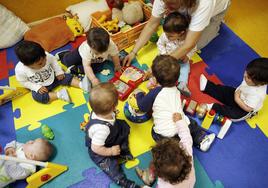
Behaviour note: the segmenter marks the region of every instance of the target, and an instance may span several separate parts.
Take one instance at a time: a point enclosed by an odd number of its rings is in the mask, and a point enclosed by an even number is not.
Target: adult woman
[[[152,15],[148,22],[144,28],[132,51],[124,60],[124,64],[129,65],[132,59],[136,56],[138,51],[144,46],[149,39],[151,35],[155,32],[160,24],[160,21],[167,13],[177,11],[183,14],[191,17],[190,25],[186,37],[184,45],[170,54],[177,59],[181,59],[193,48],[197,45],[198,49],[202,48],[206,45],[214,38],[218,35],[219,27],[223,19],[230,0],[171,0],[155,0],[153,6]]]

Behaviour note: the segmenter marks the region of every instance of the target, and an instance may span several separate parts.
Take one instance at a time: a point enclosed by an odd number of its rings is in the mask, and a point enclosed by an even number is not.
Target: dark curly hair
[[[168,139],[163,139],[158,142],[152,149],[152,151],[153,159],[152,164],[154,168],[155,175],[168,182],[172,184],[176,184],[181,182],[183,181],[188,177],[192,167],[192,157],[187,154],[180,144],[178,139],[172,138],[166,138]]]
[[[161,86],[166,87],[171,87],[175,86],[179,77],[180,71],[180,66],[177,60],[173,57],[169,55],[158,55],[153,61],[152,68],[152,72],[157,81]]]
[[[179,33],[188,29],[190,21],[190,18],[181,14],[178,12],[173,12],[169,14],[168,14],[164,21],[163,28],[164,32],[173,33]]]
[[[253,60],[246,66],[246,71],[249,77],[253,82],[254,84],[259,85],[266,85],[268,82],[268,58],[257,58]]]

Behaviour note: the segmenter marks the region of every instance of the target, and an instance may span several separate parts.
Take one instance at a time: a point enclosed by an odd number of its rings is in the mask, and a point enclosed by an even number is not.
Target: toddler
[[[181,14],[177,12],[172,12],[174,13],[171,13],[166,17],[164,21],[163,28],[164,32],[163,33],[160,37],[157,43],[157,44],[160,54],[165,54],[169,55],[170,54],[175,50],[183,45],[189,25],[190,19]],[[195,46],[183,59],[179,60],[180,66],[180,73],[178,81],[178,88],[181,92],[181,93],[187,97],[188,97],[192,94],[191,93],[187,86],[188,82],[188,77],[190,70],[190,66],[189,61],[194,54],[196,50]]]
[[[99,81],[93,72],[100,72],[101,64],[111,56],[113,62],[115,67],[115,71],[120,71],[121,69],[118,49],[116,45],[110,38],[109,34],[104,29],[100,28],[92,28],[88,31],[86,36],[87,40],[82,43],[78,48],[71,52],[67,51],[64,51],[58,54],[59,58],[63,64],[70,68],[74,67],[75,69],[79,68],[81,73],[85,73],[86,75],[85,79],[89,79],[88,81],[94,85],[98,84]]]
[[[178,132],[180,139],[172,138],[166,138],[156,143],[156,144],[152,149],[152,161],[148,169],[142,170],[136,167],[136,172],[146,185],[150,183],[150,186],[155,181],[155,177],[158,177],[157,188],[193,188],[196,180],[195,177],[195,172],[193,162],[192,140],[189,129],[187,124],[182,124],[178,123],[181,118],[179,113],[173,113],[173,121],[178,124]]]
[[[140,110],[146,112],[153,111],[152,115],[154,123],[152,130],[152,136],[154,140],[158,141],[163,138],[167,138],[178,137],[179,129],[179,124],[183,124],[189,125],[190,130],[193,138],[194,144],[203,151],[207,151],[215,138],[215,134],[211,134],[209,135],[204,131],[197,124],[193,119],[189,119],[183,112],[181,99],[180,92],[176,87],[176,82],[179,76],[180,66],[175,58],[171,56],[167,55],[158,55],[153,61],[152,67],[152,71],[153,75],[160,86],[155,87],[154,89],[150,90],[148,94],[140,93],[142,92],[136,94],[137,103]],[[175,113],[179,113],[181,117],[180,121],[175,124],[172,120],[172,115]]]
[[[116,107],[118,103],[118,95],[117,91],[115,87],[112,83],[101,83],[94,87],[93,87],[90,93],[89,101],[92,111],[89,122],[86,127],[86,146],[88,147],[88,151],[91,158],[114,182],[122,187],[127,188],[137,188],[141,187],[137,185],[132,181],[127,179],[118,161],[119,157],[128,160],[134,159],[130,152],[128,144],[128,137],[130,132],[130,128],[125,121],[116,119],[115,114]]]
[[[221,115],[226,116],[230,118],[234,121],[238,121],[243,120],[250,117],[255,114],[262,108],[264,100],[265,100],[268,81],[268,58],[258,58],[251,61],[246,67],[243,80],[241,84],[236,88],[228,86],[217,85],[210,81],[202,74],[200,77],[200,90],[221,102],[223,104],[216,103],[212,104],[208,104],[209,109],[213,109]]]
[[[14,141],[11,142],[6,145],[4,149],[5,151],[5,155],[19,158],[23,159],[27,159],[39,161],[47,161],[53,153],[53,146],[48,141],[44,139],[39,138],[37,139],[32,141],[28,141],[28,142],[24,144]],[[24,179],[36,172],[36,166],[31,164],[25,163],[20,163],[12,161],[4,160],[0,160],[0,187],[4,187],[9,184],[18,180]]]
[[[88,86],[80,81],[78,78],[74,77],[70,74],[65,74],[61,68],[58,64],[56,58],[52,55],[44,51],[44,49],[38,43],[30,41],[21,41],[15,48],[15,52],[20,62],[16,65],[15,70],[15,74],[18,81],[26,88],[30,89],[32,92],[33,99],[38,102],[46,104],[53,101],[58,99],[63,100],[67,102],[71,102],[68,92],[65,88],[57,92],[52,91],[56,86],[61,85],[70,85],[78,88],[82,88],[84,91],[88,91]]]

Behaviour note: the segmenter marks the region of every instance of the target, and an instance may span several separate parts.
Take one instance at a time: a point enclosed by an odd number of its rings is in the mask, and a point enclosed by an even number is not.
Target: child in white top
[[[28,142],[24,144],[14,141],[11,142],[6,145],[4,149],[5,151],[5,155],[19,158],[23,159],[27,159],[41,161],[47,161],[52,154],[53,152],[53,147],[48,141],[44,139],[39,138],[33,141],[28,141]],[[27,177],[36,172],[36,166],[31,164],[14,162],[15,161],[10,161],[0,160],[0,187],[4,187],[9,184],[18,180],[27,178]]]
[[[181,47],[184,43],[187,31],[189,26],[190,18],[187,17],[177,12],[172,12],[174,13],[171,13],[165,18],[163,26],[164,33],[161,35],[157,43],[157,44],[160,54],[165,54],[169,55],[170,54],[175,50]],[[194,54],[196,50],[195,46],[183,59],[182,57],[180,61],[179,59],[180,67],[180,75],[178,81],[178,88],[181,92],[184,95],[188,97],[192,94],[191,93],[187,86],[188,82],[188,77],[190,70],[190,66],[189,61]]]
[[[91,28],[87,33],[87,40],[82,43],[76,50],[69,52],[63,52],[58,54],[60,59],[63,64],[70,68],[74,66],[74,68],[81,69],[80,72],[85,73],[92,85],[96,85],[100,82],[94,73],[99,72],[102,67],[102,63],[110,57],[111,57],[115,67],[115,71],[120,71],[121,69],[118,49],[116,45],[110,38],[109,34],[104,29],[96,27],[97,28]]]
[[[200,90],[209,95],[213,97],[219,101],[224,104],[215,103],[211,106],[215,111],[221,115],[226,116],[236,121],[242,120],[247,118],[259,111],[262,107],[265,99],[268,81],[268,58],[258,58],[251,61],[246,67],[243,80],[241,84],[236,88],[234,88],[229,86],[217,85],[210,81],[206,79],[205,75],[201,75],[200,80]]]
[[[31,89],[33,98],[37,101],[45,104],[53,101],[57,99],[63,100],[67,102],[71,102],[67,90],[63,89],[57,92],[52,91],[56,86],[61,85],[70,85],[74,87],[82,88],[86,91],[89,89],[85,87],[84,88],[82,83],[79,79],[69,74],[65,74],[57,62],[56,58],[52,55],[44,51],[41,45],[35,42],[29,41],[22,41],[15,47],[15,52],[20,62],[16,65],[15,70],[16,79],[26,88]]]

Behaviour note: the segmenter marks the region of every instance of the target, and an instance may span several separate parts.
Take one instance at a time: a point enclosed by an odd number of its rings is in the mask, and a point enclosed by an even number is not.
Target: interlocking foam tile
[[[14,64],[11,62],[7,62],[7,51],[5,50],[1,50],[0,53],[0,63],[1,61],[0,66],[0,80],[5,79],[3,78],[8,78],[9,76],[9,70],[15,69],[14,68]]]
[[[109,187],[109,186],[112,182],[110,178],[103,172],[97,173],[97,172],[96,168],[92,167],[93,168],[86,169],[82,174],[85,179],[68,187],[69,188],[105,188]]]
[[[259,114],[255,116],[250,119],[247,120],[247,122],[252,128],[256,128],[257,125],[262,131],[265,135],[267,138],[268,136],[268,125],[267,127],[268,118],[267,114],[268,110],[268,97],[266,97],[266,99],[263,105],[263,108],[257,113]]]
[[[38,123],[42,120],[62,112],[64,111],[63,106],[67,104],[66,102],[60,100],[54,101],[48,105],[35,102],[32,98],[31,93],[29,93],[16,99],[12,101],[12,106],[14,111],[18,110],[19,108],[20,112],[20,117],[16,119],[16,114],[14,120],[15,128],[17,129],[21,128],[25,126],[31,125],[33,125],[28,127],[30,131],[37,128],[42,124]],[[83,91],[80,89],[75,88],[71,87],[67,87],[71,98],[74,104],[73,108],[74,108],[81,105],[86,103],[86,102],[83,95]],[[16,80],[15,76],[13,76],[9,78],[10,85],[11,87],[15,87],[20,86],[18,82]],[[57,90],[59,89],[58,87]]]

